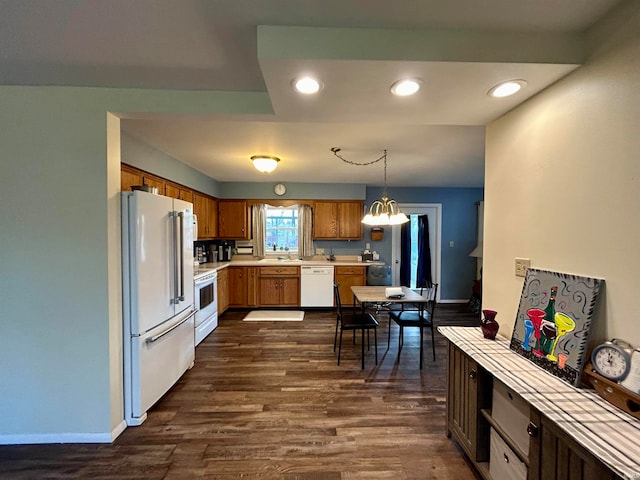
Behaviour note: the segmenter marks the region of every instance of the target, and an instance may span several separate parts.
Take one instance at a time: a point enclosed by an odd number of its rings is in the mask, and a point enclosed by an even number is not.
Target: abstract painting
[[[527,359],[574,386],[578,386],[585,359],[588,339],[597,299],[603,280],[555,272],[528,268],[525,279],[511,341],[510,348]]]

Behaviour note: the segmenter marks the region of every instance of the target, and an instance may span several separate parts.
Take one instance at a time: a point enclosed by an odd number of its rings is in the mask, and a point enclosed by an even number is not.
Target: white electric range
[[[196,346],[218,326],[217,283],[217,270],[199,265],[194,267],[194,293],[196,314],[195,315],[195,344]]]

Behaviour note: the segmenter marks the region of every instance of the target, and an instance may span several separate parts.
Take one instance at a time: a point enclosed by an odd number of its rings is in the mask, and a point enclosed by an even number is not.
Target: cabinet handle
[[[528,422],[530,423],[527,426],[527,432],[529,436],[533,438],[537,437],[539,431],[539,427],[532,422]]]
[[[477,374],[476,370],[471,370],[468,375],[470,379],[476,379],[477,375]]]

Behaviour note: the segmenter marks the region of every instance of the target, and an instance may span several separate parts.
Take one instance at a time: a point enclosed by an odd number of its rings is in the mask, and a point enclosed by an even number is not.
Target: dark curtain
[[[431,285],[432,281],[431,256],[429,237],[429,224],[427,215],[420,215],[418,218],[418,259],[416,277],[417,287]]]
[[[400,285],[405,286],[410,286],[411,276],[411,242],[410,221],[401,225],[401,237],[400,239],[401,243],[400,264]]]

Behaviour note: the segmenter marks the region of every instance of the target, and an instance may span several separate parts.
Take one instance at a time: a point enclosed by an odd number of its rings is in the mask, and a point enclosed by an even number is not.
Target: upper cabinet
[[[363,235],[363,230],[361,221],[364,209],[362,201],[315,201],[313,211],[313,235],[314,239],[330,239],[334,240],[353,239],[362,239]]]
[[[249,211],[246,200],[238,200],[220,199],[218,202],[218,238],[227,239],[251,239],[251,234],[249,224]]]
[[[130,191],[132,186],[137,186],[144,185],[156,187],[158,188],[158,194],[165,195],[165,181],[161,178],[147,173],[130,166],[122,164],[121,167],[121,191]]]
[[[196,214],[198,222],[198,240],[217,238],[218,230],[218,211],[217,200],[208,196],[197,192],[193,192],[193,197],[194,213]]]
[[[192,190],[183,186],[167,181],[165,185],[165,195],[169,197],[186,201],[193,203],[194,201],[194,194]]]

